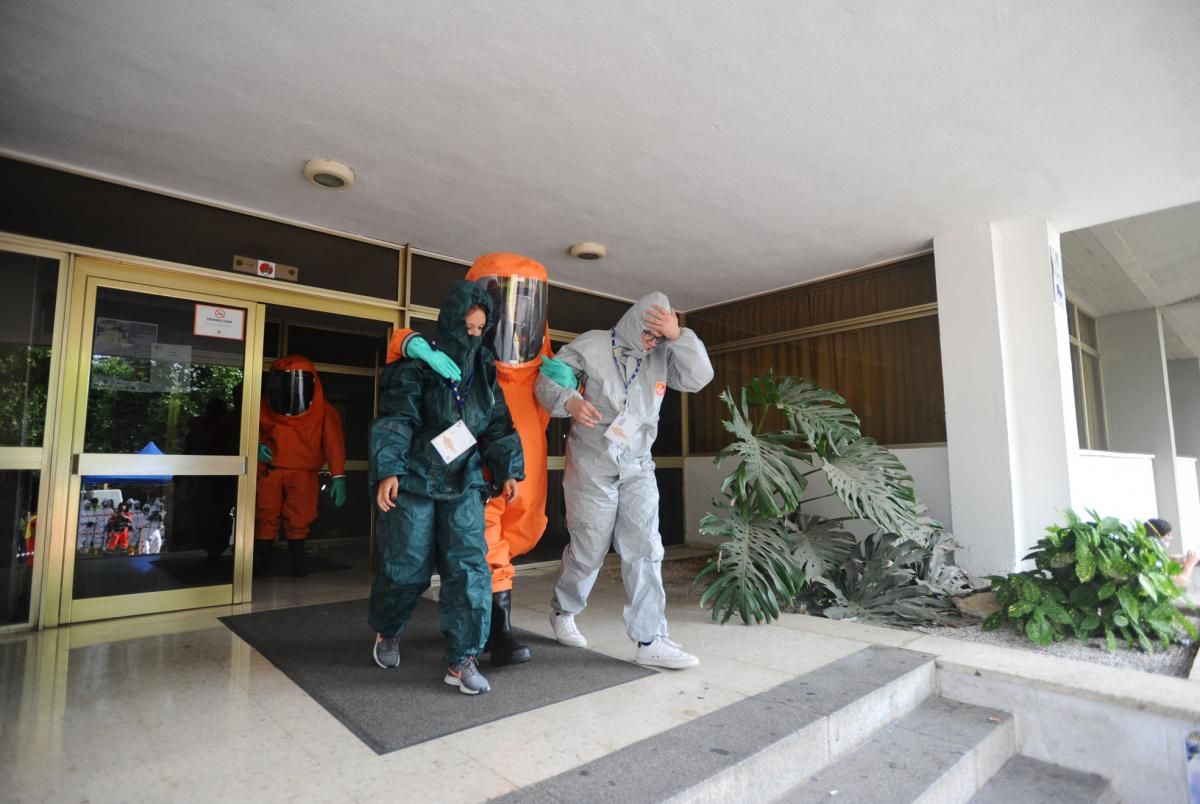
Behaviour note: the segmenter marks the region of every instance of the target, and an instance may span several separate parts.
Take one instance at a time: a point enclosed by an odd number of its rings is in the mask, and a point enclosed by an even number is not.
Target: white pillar
[[[1168,360],[1169,389],[1177,455],[1200,459],[1200,358]],[[1198,461],[1194,467],[1195,471],[1189,473],[1182,471],[1190,462],[1182,461],[1177,463],[1177,480],[1180,496],[1180,519],[1177,538],[1172,550],[1181,553],[1189,549],[1200,549],[1200,465]]]
[[[986,224],[934,238],[942,361],[945,388],[949,467],[953,534],[964,547],[957,560],[973,574],[1004,573],[1016,568],[1027,550],[1070,504],[1072,467],[1078,454],[1065,301],[1062,291],[1058,233],[1041,220]]]
[[[1161,317],[1155,308],[1103,316],[1097,320],[1097,334],[1110,449],[1119,452],[1147,453],[1154,455],[1154,472],[1158,511],[1145,513],[1146,517],[1159,516],[1180,526],[1175,456],[1175,441]]]
[[[1176,451],[1180,455],[1200,458],[1200,358],[1169,360],[1167,361],[1171,408],[1174,430]]]

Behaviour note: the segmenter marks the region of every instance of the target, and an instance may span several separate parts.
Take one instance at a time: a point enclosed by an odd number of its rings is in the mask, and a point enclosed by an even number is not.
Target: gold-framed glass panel
[[[0,278],[6,290],[0,297],[0,526],[3,530],[3,540],[0,544],[0,628],[27,626],[31,619],[45,547],[38,549],[41,512],[43,463],[52,375],[55,317],[60,281],[61,257],[0,249]]]
[[[67,495],[64,621],[77,621],[236,602],[247,552],[239,546],[239,514],[252,508],[253,490],[247,471],[251,423],[258,418],[246,410],[257,397],[257,387],[247,388],[246,377],[256,377],[254,347],[260,306],[245,300],[86,275],[78,278],[82,295],[70,476]]]

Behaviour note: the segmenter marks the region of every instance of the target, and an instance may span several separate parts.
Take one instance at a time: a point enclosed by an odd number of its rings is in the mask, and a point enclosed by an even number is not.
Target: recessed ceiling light
[[[582,242],[571,245],[569,249],[570,255],[578,259],[585,260],[597,260],[606,256],[607,250],[605,246],[601,244],[593,242]]]
[[[309,159],[304,166],[304,176],[311,182],[320,187],[330,189],[344,189],[352,186],[355,179],[354,171],[347,165],[333,160],[323,159]]]

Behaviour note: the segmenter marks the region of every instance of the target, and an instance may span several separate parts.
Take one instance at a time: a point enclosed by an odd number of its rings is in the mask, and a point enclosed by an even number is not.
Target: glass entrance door
[[[253,501],[253,475],[247,471],[256,437],[257,416],[248,414],[257,403],[257,369],[249,342],[258,332],[260,306],[246,300],[160,288],[89,275],[84,290],[68,506],[62,623],[238,602],[247,597]]]

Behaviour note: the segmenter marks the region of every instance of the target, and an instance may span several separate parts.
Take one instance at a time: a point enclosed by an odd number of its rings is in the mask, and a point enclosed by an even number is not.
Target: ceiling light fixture
[[[569,247],[569,251],[570,255],[578,259],[585,260],[597,260],[606,256],[607,250],[605,246],[599,243],[591,242],[583,242],[574,244]]]
[[[304,166],[304,175],[307,180],[320,187],[328,189],[343,189],[351,187],[355,179],[354,171],[348,166],[338,161],[324,159],[309,159]]]

